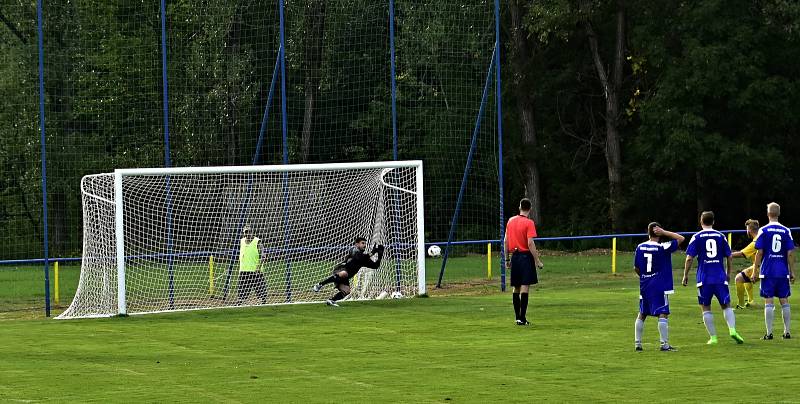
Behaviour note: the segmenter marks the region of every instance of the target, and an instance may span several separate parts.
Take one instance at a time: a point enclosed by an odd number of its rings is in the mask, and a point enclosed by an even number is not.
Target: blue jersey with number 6
[[[636,249],[634,260],[634,266],[639,269],[640,283],[640,296],[653,296],[661,294],[669,294],[674,292],[672,270],[671,254],[677,250],[679,243],[675,240],[663,243],[658,243],[653,241],[649,241],[639,244]]]
[[[760,278],[789,278],[788,257],[788,252],[795,248],[790,230],[786,227],[776,222],[771,222],[760,228],[755,243],[755,248],[763,251],[763,256],[760,271]]]
[[[696,278],[697,286],[701,286],[705,284],[727,284],[727,275],[724,263],[724,259],[731,255],[730,247],[724,235],[716,230],[710,229],[704,229],[693,236],[688,245],[686,251],[686,255],[698,258],[698,266]]]

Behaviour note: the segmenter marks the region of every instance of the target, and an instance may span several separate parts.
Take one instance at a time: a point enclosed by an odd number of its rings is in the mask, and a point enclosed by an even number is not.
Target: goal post
[[[424,211],[421,161],[391,161],[383,162],[250,166],[117,169],[113,173],[88,175],[81,180],[84,233],[83,257],[79,283],[73,302],[58,318],[98,317],[267,304],[321,303],[332,294],[329,288],[315,294],[310,287],[331,273],[336,264],[343,259],[356,237],[366,237],[370,245],[385,245],[383,263],[375,270],[362,270],[352,289],[350,300],[368,300],[389,294],[407,296],[425,294]],[[240,264],[239,257],[244,225],[258,238],[259,266],[251,268]],[[210,260],[218,270],[209,270]]]

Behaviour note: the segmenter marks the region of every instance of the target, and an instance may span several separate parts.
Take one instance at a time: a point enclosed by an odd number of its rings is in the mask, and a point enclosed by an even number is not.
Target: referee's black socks
[[[527,293],[521,293],[519,297],[520,302],[519,319],[525,321],[527,321],[526,317],[526,313],[528,305],[528,300],[529,294]]]
[[[516,320],[519,320],[523,318],[521,317],[520,316],[520,307],[521,303],[520,294],[518,293],[512,293],[514,310],[515,312],[515,316]],[[527,296],[526,298],[526,303],[527,301]]]

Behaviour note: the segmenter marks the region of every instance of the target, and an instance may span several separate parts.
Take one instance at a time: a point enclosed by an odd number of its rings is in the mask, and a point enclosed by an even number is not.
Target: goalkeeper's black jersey
[[[351,273],[357,272],[360,268],[365,267],[371,267],[374,265],[374,261],[372,260],[370,255],[354,246],[345,258],[337,267],[345,270]]]

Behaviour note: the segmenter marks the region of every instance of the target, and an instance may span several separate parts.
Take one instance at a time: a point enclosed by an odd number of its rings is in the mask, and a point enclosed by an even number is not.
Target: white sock
[[[644,326],[644,321],[641,319],[637,317],[635,323],[635,343],[637,346],[641,345],[642,338]]]
[[[765,304],[764,313],[765,317],[766,333],[768,334],[772,334],[773,327],[774,313],[774,304]]]
[[[726,322],[729,329],[735,329],[736,326],[735,317],[734,311],[729,307],[725,309],[724,308],[723,313]]]
[[[660,340],[662,345],[668,345],[668,319],[666,318],[659,318],[658,323],[658,327],[660,336]]]
[[[703,321],[708,332],[711,337],[716,336],[716,332],[713,318],[713,314],[709,311],[704,311],[703,314]]]
[[[790,307],[789,302],[785,304],[781,305],[782,310],[782,314],[784,326],[784,334],[785,334],[789,333],[790,325]]]

